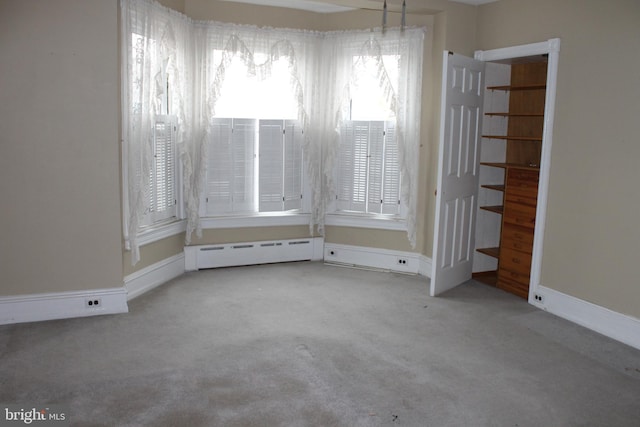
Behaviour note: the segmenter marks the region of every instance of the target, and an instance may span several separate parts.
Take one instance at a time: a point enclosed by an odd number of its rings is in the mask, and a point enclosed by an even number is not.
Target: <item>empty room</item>
[[[0,425],[147,426],[637,426],[640,419],[640,285],[636,270],[640,229],[637,225],[640,143],[634,123],[640,115],[640,3],[633,0],[0,0],[0,193],[2,197],[0,263]]]

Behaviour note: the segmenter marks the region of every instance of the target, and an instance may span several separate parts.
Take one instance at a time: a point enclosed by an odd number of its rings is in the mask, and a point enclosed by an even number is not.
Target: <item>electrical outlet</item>
[[[85,308],[92,309],[97,309],[102,308],[102,302],[101,298],[98,298],[95,297],[91,298],[86,298],[85,303]]]
[[[398,258],[398,261],[397,259],[398,264],[402,265],[406,265],[408,264],[408,260],[404,258]]]
[[[544,297],[542,295],[538,294],[534,294],[534,297],[535,301],[539,302],[540,303],[544,302]]]

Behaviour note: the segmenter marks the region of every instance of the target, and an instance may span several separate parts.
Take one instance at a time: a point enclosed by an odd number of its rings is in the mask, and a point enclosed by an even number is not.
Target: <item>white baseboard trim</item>
[[[184,274],[185,270],[185,257],[183,252],[149,266],[127,276],[124,279],[125,288],[127,293],[127,300],[133,299],[161,285],[174,278]]]
[[[419,274],[426,277],[430,279],[432,275],[432,259],[424,255],[420,255],[419,258],[419,267],[418,274]]]
[[[323,237],[313,238],[313,252],[312,256],[311,261],[322,261],[324,258],[324,247],[325,243]]]
[[[121,288],[104,289],[27,295],[0,297],[0,324],[9,324],[92,316],[112,314],[128,313],[126,289]]]
[[[324,250],[324,262],[332,264],[370,268],[379,270],[415,274],[419,274],[419,254],[411,252],[400,251],[358,246],[325,243]]]
[[[543,286],[537,286],[536,294],[542,297],[542,301],[530,301],[533,305],[551,313],[633,347],[640,350],[640,319],[625,315]]]

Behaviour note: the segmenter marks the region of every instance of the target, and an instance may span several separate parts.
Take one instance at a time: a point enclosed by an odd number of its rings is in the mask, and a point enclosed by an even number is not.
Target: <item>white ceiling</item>
[[[352,10],[355,8],[339,5],[323,1],[303,0],[221,0],[226,1],[259,5],[299,9],[320,13],[331,13]],[[480,5],[496,1],[498,0],[448,0],[451,1],[473,5]],[[409,5],[412,0],[408,0]],[[378,1],[382,4],[382,0]]]

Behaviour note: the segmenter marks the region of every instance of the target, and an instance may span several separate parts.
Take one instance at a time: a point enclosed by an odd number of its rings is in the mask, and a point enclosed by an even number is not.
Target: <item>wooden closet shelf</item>
[[[490,116],[509,117],[544,117],[544,114],[520,113],[498,112],[488,112],[490,113],[485,113],[486,116]]]
[[[499,258],[500,252],[500,247],[492,247],[490,248],[481,248],[475,249],[479,252],[484,254],[495,258]]]
[[[490,90],[514,91],[525,90],[533,90],[546,89],[546,84],[529,84],[527,85],[514,85],[492,86],[488,86],[487,89]]]
[[[481,185],[482,188],[485,188],[503,192],[505,191],[505,185],[500,185],[484,184],[486,185]]]
[[[495,135],[484,135],[481,137],[485,138],[494,139],[508,140],[519,141],[542,141],[542,137],[537,137],[517,136]]]
[[[482,162],[479,164],[486,166],[501,168],[506,169],[513,168],[517,169],[534,170],[539,170],[539,166],[534,166],[522,164],[514,163],[508,163],[488,162]]]
[[[471,275],[473,279],[485,284],[496,287],[497,285],[498,275],[497,271],[484,271],[482,272],[476,272]]]
[[[493,206],[481,206],[480,209],[496,213],[501,214],[503,214],[504,208],[504,206],[500,205],[495,205]]]

